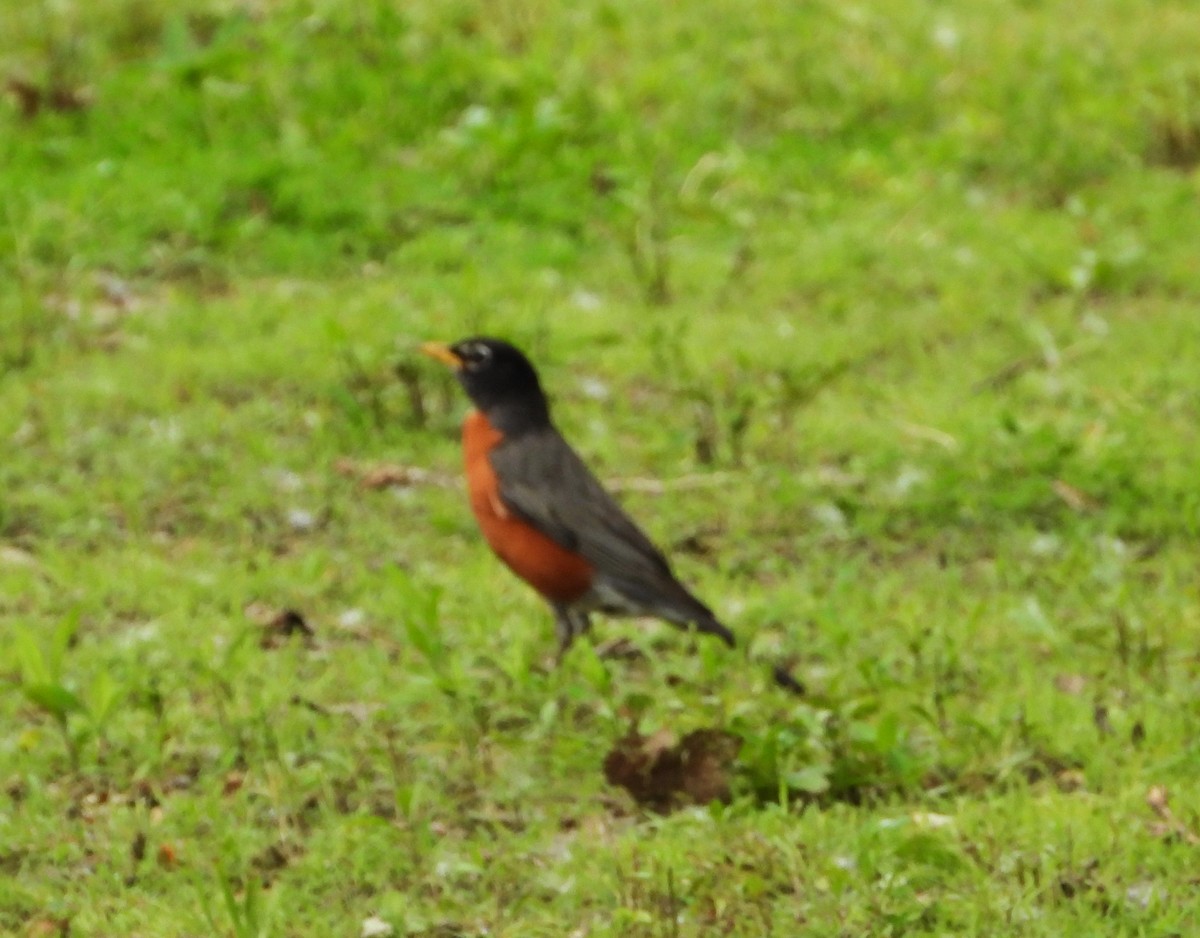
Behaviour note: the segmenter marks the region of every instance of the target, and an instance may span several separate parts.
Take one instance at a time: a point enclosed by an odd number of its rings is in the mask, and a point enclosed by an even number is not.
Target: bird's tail
[[[736,647],[736,641],[733,633],[716,618],[712,613],[708,612],[707,616],[696,619],[690,624],[701,633],[717,636],[730,648]]]
[[[717,636],[730,648],[736,648],[736,641],[732,632],[720,622],[709,608],[693,596],[687,594],[687,603],[681,608],[676,607],[662,616],[682,629],[694,629],[702,633]],[[803,683],[792,674],[793,662],[782,661],[772,667],[771,678],[776,687],[791,695],[803,697],[807,693]]]
[[[655,612],[676,626],[685,630],[693,630],[718,637],[730,648],[736,647],[736,640],[732,632],[716,618],[711,609],[685,589],[678,581],[673,581],[676,593],[669,605],[660,608]]]
[[[776,687],[792,696],[804,697],[807,691],[802,681],[792,673],[794,661],[781,661],[771,667],[771,679]],[[720,622],[709,610],[706,615],[693,621],[691,625],[699,631],[719,637],[731,648],[737,647],[732,632]]]
[[[676,605],[668,609],[658,610],[658,614],[674,625],[685,630],[693,630],[718,637],[730,648],[736,647],[736,640],[732,632],[720,622],[708,607],[691,595],[687,594],[687,603]]]

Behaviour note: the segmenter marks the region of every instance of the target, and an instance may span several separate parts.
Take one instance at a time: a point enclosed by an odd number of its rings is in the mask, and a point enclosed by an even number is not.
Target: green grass
[[[60,104],[24,114],[19,90],[0,115],[0,932],[22,935],[356,935],[375,916],[403,935],[1191,935],[1197,928],[1200,581],[1200,367],[1196,245],[1200,243],[1200,25],[1189,1],[1066,3],[875,0],[859,3],[414,2],[410,4],[103,2],[7,4],[0,13],[0,76]],[[565,431],[675,559],[677,570],[734,627],[749,655],[652,626],[599,621],[598,638],[630,637],[649,657],[604,661],[584,642],[553,672],[550,614],[487,553],[456,485],[462,394],[416,343],[476,332],[511,336],[539,362]],[[728,803],[656,815],[604,780],[603,758],[633,723],[645,733],[721,728],[742,738]],[[426,469],[431,483],[366,489],[360,472],[379,463]],[[769,664],[791,658],[808,694],[798,700],[770,685]],[[278,609],[297,609],[315,634],[277,637],[262,625]]]

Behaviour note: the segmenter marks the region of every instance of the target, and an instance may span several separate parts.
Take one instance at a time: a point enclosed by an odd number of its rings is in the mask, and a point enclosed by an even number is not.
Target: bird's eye
[[[492,354],[492,350],[488,345],[481,343],[473,343],[465,349],[466,354],[465,357],[471,366],[479,366],[489,360]]]

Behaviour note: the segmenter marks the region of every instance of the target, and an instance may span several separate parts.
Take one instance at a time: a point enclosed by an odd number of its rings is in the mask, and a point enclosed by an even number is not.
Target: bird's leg
[[[591,625],[588,614],[580,609],[564,605],[554,605],[558,646],[556,657],[556,664],[560,664],[569,649],[576,638],[586,633]]]

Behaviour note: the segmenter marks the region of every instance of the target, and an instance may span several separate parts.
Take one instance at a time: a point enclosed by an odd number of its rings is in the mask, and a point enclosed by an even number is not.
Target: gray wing
[[[510,509],[560,545],[580,554],[601,572],[618,584],[653,586],[670,590],[666,584],[677,585],[666,558],[612,497],[556,430],[549,428],[520,438],[519,445],[501,444],[488,455],[499,479],[501,500]]]
[[[617,503],[555,429],[549,427],[500,444],[488,456],[499,480],[500,498],[505,506],[558,544],[584,557],[595,569],[608,593],[615,592],[629,608],[612,610],[655,614],[683,628],[693,624],[701,631],[716,635],[732,647],[735,643],[733,634],[713,616],[713,612],[676,580],[665,557]]]

